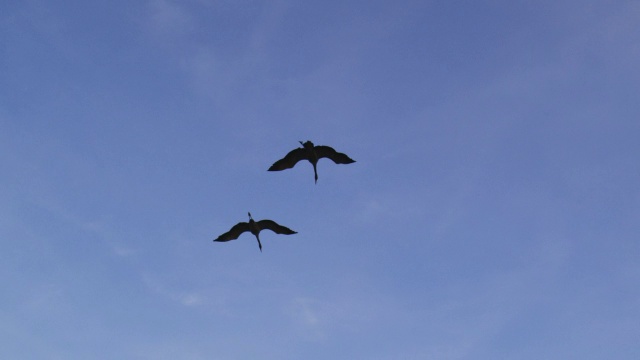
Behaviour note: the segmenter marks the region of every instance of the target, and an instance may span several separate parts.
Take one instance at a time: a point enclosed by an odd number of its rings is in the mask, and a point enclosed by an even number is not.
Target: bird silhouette
[[[229,231],[221,235],[216,239],[212,240],[218,242],[224,242],[237,239],[243,232],[249,231],[255,236],[258,242],[261,253],[262,251],[262,246],[259,237],[260,230],[268,229],[278,234],[284,234],[288,235],[298,233],[284,226],[282,226],[271,220],[266,220],[254,221],[249,211],[248,215],[249,217],[249,222],[240,222],[232,227]]]
[[[328,158],[337,164],[348,164],[356,162],[344,153],[340,153],[328,146],[316,146],[310,141],[303,142],[299,141],[303,147],[292,150],[283,158],[275,162],[267,171],[279,171],[292,168],[301,160],[308,160],[313,165],[315,180],[316,184],[318,179],[317,170],[317,163],[320,158]]]

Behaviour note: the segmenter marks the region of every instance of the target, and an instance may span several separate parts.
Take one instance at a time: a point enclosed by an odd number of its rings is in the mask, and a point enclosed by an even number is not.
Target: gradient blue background
[[[640,4],[636,1],[209,1],[205,0],[77,1],[26,0],[0,3],[0,353],[2,359],[640,359]],[[301,140],[330,145],[357,160],[353,165],[336,165],[321,159],[317,186],[308,162],[276,174],[265,170]],[[264,253],[249,233],[228,244],[210,241],[246,217],[247,210],[257,219],[269,218],[300,232],[293,236],[263,233]]]

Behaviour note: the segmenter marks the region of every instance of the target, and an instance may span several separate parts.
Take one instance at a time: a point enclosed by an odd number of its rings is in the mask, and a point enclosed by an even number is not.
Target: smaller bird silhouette
[[[318,179],[317,170],[317,163],[319,159],[324,158],[330,159],[337,164],[348,164],[356,162],[344,153],[340,153],[328,146],[316,146],[310,141],[303,142],[299,141],[303,147],[292,150],[283,158],[275,162],[267,171],[279,171],[292,168],[301,160],[308,160],[313,165],[315,180],[316,184]]]
[[[250,212],[248,214],[249,218],[249,222],[240,222],[232,227],[229,231],[221,235],[216,239],[212,240],[218,242],[224,242],[237,239],[243,232],[249,231],[255,236],[258,242],[261,253],[262,251],[262,247],[259,235],[260,231],[266,229],[270,230],[278,234],[284,234],[288,235],[298,233],[271,220],[266,220],[254,221]]]

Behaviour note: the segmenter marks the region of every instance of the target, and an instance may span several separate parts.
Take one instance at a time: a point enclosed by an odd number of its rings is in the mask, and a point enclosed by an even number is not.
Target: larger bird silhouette
[[[316,146],[310,141],[303,142],[299,141],[303,147],[292,150],[283,158],[275,162],[267,171],[279,171],[292,168],[301,160],[308,160],[313,165],[315,180],[316,184],[318,179],[317,170],[317,161],[322,158],[327,158],[338,164],[348,164],[356,162],[345,154],[339,152],[328,146]]]
[[[248,215],[249,217],[249,222],[240,222],[232,227],[229,231],[221,235],[216,239],[212,240],[218,242],[225,242],[236,239],[243,233],[247,231],[251,232],[256,238],[258,242],[261,253],[262,251],[262,247],[259,235],[260,231],[266,229],[270,230],[278,234],[284,234],[288,235],[298,233],[271,220],[266,220],[254,221],[249,211]]]

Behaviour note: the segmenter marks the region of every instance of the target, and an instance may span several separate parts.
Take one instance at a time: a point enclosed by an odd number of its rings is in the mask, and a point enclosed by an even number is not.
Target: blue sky
[[[164,0],[91,2],[27,0],[0,4],[0,284],[0,357],[10,359],[601,359],[638,359],[640,355],[640,141],[640,5],[634,1],[251,1]],[[265,169],[295,147],[300,139],[335,147],[358,162],[342,166],[321,159],[317,185],[308,162],[279,173]],[[270,218],[299,232],[290,236],[262,233],[263,253],[249,233],[227,244],[210,241],[242,220],[250,210],[256,219]]]

